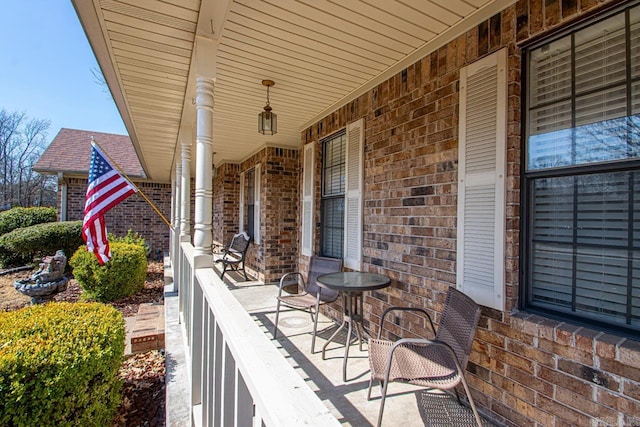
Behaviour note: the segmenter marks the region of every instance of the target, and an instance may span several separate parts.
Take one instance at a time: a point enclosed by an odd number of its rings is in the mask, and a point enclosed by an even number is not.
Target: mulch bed
[[[155,427],[165,427],[165,359],[163,351],[154,350],[147,352],[128,356],[122,366],[119,375],[123,382],[121,403],[114,421],[114,427],[144,426]],[[162,263],[156,262],[149,262],[147,270],[147,279],[143,289],[135,294],[110,303],[117,309],[122,312],[124,317],[135,316],[141,303],[162,302],[164,293],[164,267]],[[67,290],[56,295],[53,300],[60,301],[77,302],[80,298],[82,290],[79,284],[72,279],[68,283]],[[23,271],[4,275],[4,279],[12,281],[16,278],[28,277],[33,273],[29,271]],[[11,306],[4,306],[2,310],[12,310],[21,308],[29,304],[28,300],[21,301],[17,299]]]
[[[122,390],[122,400],[113,426],[145,426],[156,427],[165,426],[165,363],[164,352],[155,350],[130,356],[125,361],[119,375],[124,382]]]

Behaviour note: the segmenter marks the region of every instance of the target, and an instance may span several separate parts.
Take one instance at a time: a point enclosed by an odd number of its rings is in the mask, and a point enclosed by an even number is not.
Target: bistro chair
[[[313,323],[313,331],[311,349],[312,354],[314,353],[319,309],[320,305],[329,303],[335,301],[339,295],[338,291],[322,288],[316,283],[317,277],[323,274],[342,271],[342,259],[313,256],[310,259],[308,276],[306,281],[301,273],[297,272],[288,273],[283,276],[280,281],[277,302],[275,322],[273,336],[275,340],[278,332],[278,322],[281,304],[283,304],[291,308],[307,311],[310,313]],[[298,287],[298,293],[294,294],[287,294],[283,295],[283,289],[297,283]]]
[[[367,398],[371,401],[371,390],[374,379],[379,380],[381,387],[381,399],[377,427],[381,425],[388,385],[391,380],[442,390],[454,390],[459,403],[462,404],[456,386],[462,383],[478,426],[482,426],[481,421],[464,375],[480,314],[480,308],[472,299],[450,286],[437,332],[428,313],[423,308],[391,307],[384,311],[381,320],[377,339],[369,340],[369,359],[371,374]],[[425,315],[435,335],[435,339],[401,339],[395,342],[380,339],[384,320],[388,313],[401,310],[418,312]]]

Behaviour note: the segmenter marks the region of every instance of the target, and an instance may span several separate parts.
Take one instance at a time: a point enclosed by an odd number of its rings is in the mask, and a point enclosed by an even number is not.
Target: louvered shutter
[[[482,305],[502,310],[504,306],[505,199],[506,143],[506,48],[461,69],[460,76],[459,163],[458,184],[457,275],[457,288]]]
[[[254,217],[248,220],[253,220],[254,226],[254,233],[253,240],[255,244],[260,244],[260,219],[261,219],[260,215],[261,175],[261,165],[259,164],[254,167],[254,177],[255,181],[254,190]]]
[[[245,231],[244,223],[245,201],[245,171],[240,174],[239,209],[239,232]]]
[[[303,167],[303,183],[302,206],[302,234],[301,251],[302,255],[308,256],[312,255],[313,230],[314,182],[314,155],[315,143],[313,142],[304,146],[303,158],[304,162]]]
[[[346,139],[346,163],[345,180],[346,186],[345,190],[344,255],[344,263],[345,267],[359,271],[361,270],[362,252],[362,214],[363,172],[363,146],[364,136],[363,119],[351,123],[347,126]]]

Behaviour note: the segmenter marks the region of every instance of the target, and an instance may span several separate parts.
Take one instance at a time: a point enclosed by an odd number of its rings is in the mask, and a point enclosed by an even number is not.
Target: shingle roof
[[[94,140],[119,168],[127,175],[131,177],[146,177],[129,137],[130,136],[81,130],[62,128],[42,155],[32,168],[35,172],[46,173],[58,173],[58,172],[88,174],[91,148],[91,136]]]

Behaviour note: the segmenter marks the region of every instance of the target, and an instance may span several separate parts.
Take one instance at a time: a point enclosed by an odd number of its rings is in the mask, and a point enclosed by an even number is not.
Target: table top
[[[389,286],[390,282],[389,277],[377,273],[359,272],[337,272],[335,273],[330,273],[318,276],[317,283],[319,286],[334,290],[356,292],[380,289]]]

